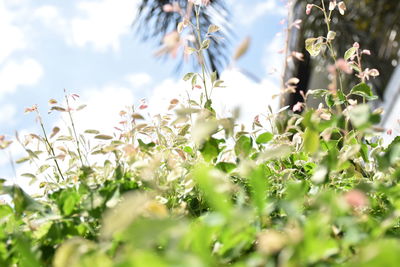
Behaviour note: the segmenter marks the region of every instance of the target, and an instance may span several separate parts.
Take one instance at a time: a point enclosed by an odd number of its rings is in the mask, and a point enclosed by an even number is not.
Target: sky
[[[75,0],[63,1],[41,0],[0,0],[0,31],[2,38],[0,45],[0,134],[12,139],[17,130],[21,135],[32,132],[39,133],[39,128],[33,114],[24,114],[25,108],[37,104],[42,112],[46,126],[49,130],[62,120],[57,113],[47,114],[49,99],[63,99],[64,89],[69,93],[79,94],[81,102],[87,104],[87,108],[78,116],[77,123],[79,129],[93,128],[110,132],[118,121],[118,112],[126,106],[139,104],[142,99],[146,98],[151,112],[162,112],[168,105],[170,99],[182,97],[190,86],[182,80],[183,72],[177,72],[175,59],[160,60],[153,56],[158,47],[155,41],[142,42],[132,27],[132,22],[136,16],[138,0]],[[279,70],[282,64],[282,56],[277,53],[283,45],[281,32],[283,27],[280,23],[286,13],[283,0],[225,0],[232,14],[229,20],[235,35],[232,41],[232,47],[238,46],[245,37],[250,36],[252,40],[250,49],[247,54],[234,65],[224,70],[222,77],[227,87],[215,91],[213,96],[218,110],[223,113],[227,113],[238,105],[242,111],[242,120],[249,120],[258,114],[266,111],[269,104],[277,106],[270,97],[277,93]],[[0,151],[0,178],[12,177],[9,152]],[[11,150],[11,156],[14,160],[24,155],[22,149],[13,144]],[[259,81],[255,81],[237,70],[241,68],[258,77]],[[184,70],[190,70],[191,66],[187,66]]]

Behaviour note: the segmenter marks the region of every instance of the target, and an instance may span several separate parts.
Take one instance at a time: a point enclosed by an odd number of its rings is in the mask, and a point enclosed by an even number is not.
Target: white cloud
[[[88,45],[92,45],[96,51],[105,51],[110,48],[115,51],[119,50],[121,37],[130,33],[132,21],[134,20],[137,10],[137,0],[121,0],[117,1],[113,0],[104,0],[95,2],[89,1],[81,2],[77,4],[77,8],[82,15],[73,18],[69,25],[71,33],[69,42],[74,45],[81,47]]]
[[[125,108],[125,106],[131,106],[134,102],[135,98],[131,89],[129,88],[123,87],[116,85],[108,85],[98,89],[94,88],[85,91],[81,97],[81,102],[87,105],[87,107],[79,112],[75,118],[75,123],[81,132],[87,129],[95,129],[109,134],[113,131],[113,127],[118,125],[120,119],[119,112]]]
[[[270,43],[268,43],[265,49],[264,55],[263,58],[263,64],[265,68],[268,75],[272,75],[272,77],[280,79],[280,75],[282,74],[284,59],[284,55],[279,51],[282,51],[284,47],[284,42],[282,33],[278,33],[273,39]]]
[[[7,104],[0,107],[0,124],[7,125],[13,124],[14,120],[14,117],[16,113],[16,109],[15,105],[9,104]]]
[[[24,60],[21,62],[11,61],[5,64],[0,70],[0,99],[4,94],[11,93],[15,92],[19,86],[33,85],[37,83],[43,75],[43,69],[41,65],[35,60],[30,58]]]
[[[45,25],[50,28],[54,30],[58,33],[64,34],[66,33],[67,25],[66,26],[67,21],[66,20],[62,15],[57,7],[49,5],[45,5],[40,7],[33,10],[32,15],[32,16],[40,21]]]
[[[18,50],[22,49],[26,47],[26,41],[24,37],[24,32],[20,27],[16,26],[14,22],[17,14],[8,9],[6,3],[0,0],[0,30],[2,37],[0,43],[0,64],[4,62],[4,60],[8,58],[12,53]]]
[[[245,25],[249,25],[253,23],[260,18],[267,15],[274,15],[283,16],[287,13],[284,6],[282,2],[277,0],[264,0],[260,2],[254,3],[249,3],[249,1],[235,0],[228,0],[228,4],[233,7],[234,14],[240,23]]]
[[[135,88],[139,88],[149,84],[150,82],[151,84],[152,79],[150,75],[146,73],[134,73],[136,74],[127,75],[125,79]]]
[[[271,105],[273,110],[277,110],[279,103],[277,98],[273,99],[274,95],[278,94],[278,89],[276,85],[269,80],[265,79],[258,83],[253,81],[240,72],[234,69],[222,72],[221,79],[225,81],[226,88],[216,88],[213,97],[215,97],[214,102],[219,110],[224,113],[231,111],[236,107],[240,108],[241,113],[240,122],[247,124],[251,123],[255,116],[261,113],[266,113],[268,105]]]
[[[273,100],[272,96],[278,94],[278,88],[274,83],[266,79],[259,83],[253,81],[236,69],[231,69],[223,72],[221,78],[226,86],[225,88],[215,88],[212,94],[213,106],[219,116],[228,116],[235,108],[239,107],[241,112],[240,122],[247,124],[251,123],[255,116],[261,113],[266,113],[269,104],[276,111],[279,105],[278,99]],[[192,90],[189,82],[177,81],[168,79],[156,86],[152,94],[149,98],[149,109],[153,114],[166,112],[171,99],[175,98],[182,99],[187,99],[188,93],[192,99],[198,101],[202,89],[196,89]]]

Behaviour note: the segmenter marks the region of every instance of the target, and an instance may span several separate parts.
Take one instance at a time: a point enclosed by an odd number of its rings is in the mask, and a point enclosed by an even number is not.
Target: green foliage
[[[226,118],[217,117],[205,87],[204,95],[198,103],[192,100],[177,106],[178,100],[171,101],[170,113],[157,116],[152,121],[134,107],[121,113],[125,126],[114,135],[107,135],[92,129],[79,133],[75,128],[68,96],[65,107],[58,106],[51,110],[67,113],[70,119],[66,133],[56,129],[49,136],[36,106],[28,110],[36,112],[43,134],[30,134],[24,139],[17,137],[27,154],[19,163],[28,162],[37,164],[37,172],[23,174],[23,178],[41,183],[38,195],[30,196],[19,187],[0,179],[0,193],[11,199],[0,203],[0,266],[105,266],[332,266],[398,266],[400,253],[400,197],[400,138],[396,137],[388,147],[384,147],[374,125],[380,122],[380,112],[372,110],[368,104],[357,105],[341,92],[334,93],[324,89],[315,90],[309,95],[326,96],[328,107],[308,108],[301,115],[282,110],[276,114],[271,114],[268,127],[257,121],[249,132],[235,122],[235,116]],[[361,83],[352,90],[351,94],[359,94],[367,100],[374,96],[367,84]],[[201,74],[189,73],[184,79],[191,82],[197,76],[205,82],[206,72]],[[216,26],[211,26],[208,35],[219,30]],[[206,49],[207,43],[199,42],[204,44],[197,53],[201,57],[201,50]],[[1,144],[4,149],[9,142],[2,139]],[[216,81],[216,74],[210,74],[210,79]]]

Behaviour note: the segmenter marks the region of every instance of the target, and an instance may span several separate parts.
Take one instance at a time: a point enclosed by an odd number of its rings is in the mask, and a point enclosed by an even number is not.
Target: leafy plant
[[[316,89],[303,97],[324,96],[327,103],[314,110],[300,102],[301,115],[284,108],[266,118],[270,125],[263,125],[257,116],[250,131],[235,123],[235,117],[222,118],[217,115],[212,106],[212,90],[223,83],[203,65],[201,74],[189,73],[183,79],[204,91],[198,102],[171,100],[170,112],[150,119],[143,114],[144,104],[121,111],[121,125],[112,137],[91,128],[80,134],[74,125],[75,113],[85,107],[75,106],[78,96],[66,94],[64,105],[50,99],[51,109],[69,117],[66,131],[57,127],[48,133],[37,106],[29,107],[26,112],[35,112],[43,134],[32,134],[16,138],[28,154],[17,162],[37,163],[37,172],[22,175],[40,183],[40,194],[31,197],[18,186],[2,179],[0,191],[12,200],[0,203],[0,266],[212,266],[398,266],[400,243],[399,213],[400,141],[399,136],[387,147],[383,146],[376,126],[382,110],[372,110],[366,102],[373,99],[365,74],[370,72],[360,66],[362,50],[354,45],[345,56],[346,64],[355,66],[361,82],[346,95],[343,90]],[[208,49],[210,35],[218,31],[218,27],[211,25],[205,37],[198,29],[198,25],[187,23],[197,31],[197,42],[187,50],[201,60],[203,51]],[[319,38],[321,48],[333,46],[333,36]],[[11,141],[1,136],[0,147],[5,150]],[[362,97],[365,103],[359,105],[351,98],[354,94]],[[334,11],[323,6],[317,8],[326,14]],[[196,15],[200,14],[200,6],[196,6]],[[331,54],[336,63],[337,55]]]

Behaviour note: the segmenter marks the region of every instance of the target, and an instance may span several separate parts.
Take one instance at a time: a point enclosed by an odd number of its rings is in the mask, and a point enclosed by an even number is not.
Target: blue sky
[[[130,26],[136,15],[137,0],[77,0],[63,1],[41,0],[1,0],[0,5],[0,31],[2,38],[0,45],[0,135],[13,136],[16,130],[22,134],[39,130],[33,116],[24,114],[24,108],[37,103],[44,114],[48,108],[47,101],[51,98],[62,99],[64,87],[69,92],[79,94],[83,102],[88,103],[88,111],[79,118],[81,127],[111,128],[118,118],[118,112],[124,105],[137,104],[143,98],[147,98],[150,106],[154,106],[156,111],[161,112],[162,103],[180,94],[189,87],[181,81],[182,73],[175,73],[176,62],[172,59],[166,60],[156,59],[153,55],[157,48],[156,42],[142,43]],[[233,40],[233,47],[237,46],[244,37],[248,36],[252,37],[252,45],[248,53],[237,63],[238,67],[245,69],[259,77],[261,82],[257,83],[240,74],[235,68],[227,70],[223,75],[228,86],[227,91],[216,92],[216,102],[221,104],[221,110],[228,112],[232,107],[240,105],[246,118],[254,117],[256,113],[265,111],[277,83],[277,74],[269,74],[271,68],[278,68],[282,65],[281,57],[276,53],[282,45],[277,34],[282,28],[279,22],[284,16],[283,0],[227,0],[232,15],[230,22],[237,38]],[[6,177],[10,175],[6,153],[0,153],[0,177]],[[49,129],[60,121],[56,113],[44,116]],[[21,152],[20,148],[13,148],[17,158]],[[190,70],[191,64],[185,69]]]

